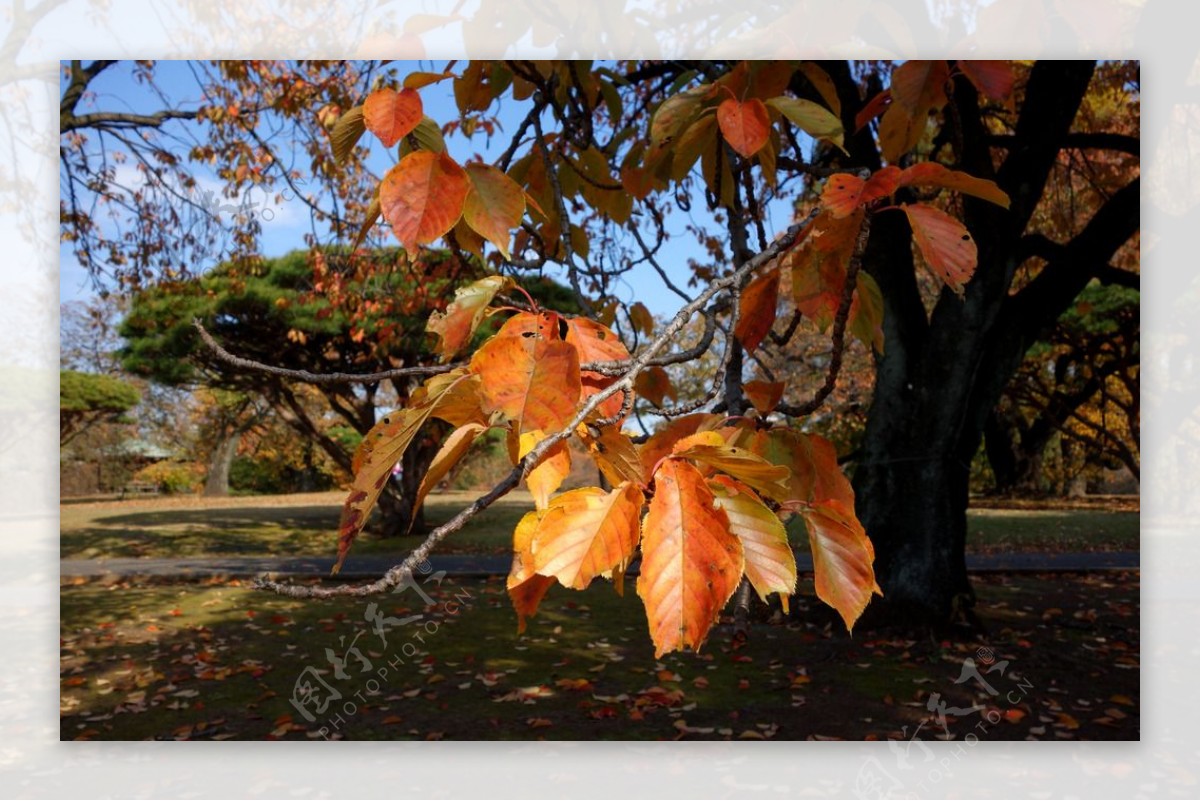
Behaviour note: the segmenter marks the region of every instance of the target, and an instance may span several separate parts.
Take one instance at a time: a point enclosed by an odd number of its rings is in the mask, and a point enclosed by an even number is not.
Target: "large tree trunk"
[[[213,452],[203,492],[204,497],[225,497],[229,495],[229,479],[232,463],[236,456],[242,435],[242,430],[235,430],[219,441]]]

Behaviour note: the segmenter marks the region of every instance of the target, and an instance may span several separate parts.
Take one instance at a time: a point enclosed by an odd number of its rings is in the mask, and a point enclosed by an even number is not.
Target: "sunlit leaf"
[[[538,575],[534,570],[534,560],[531,548],[538,524],[540,512],[528,512],[519,522],[514,530],[513,545],[513,562],[506,584],[507,590],[518,616],[518,633],[524,633],[526,626],[526,619],[535,616],[543,597],[556,580],[552,577]]]
[[[745,575],[764,603],[771,592],[778,592],[786,613],[788,606],[788,596],[795,592],[797,577],[795,555],[789,543],[786,529],[780,520],[748,486],[724,477],[719,477],[709,482],[717,506],[725,511],[728,517],[730,530],[742,543],[745,561]]]
[[[469,185],[465,171],[446,155],[423,151],[408,154],[386,174],[381,184],[379,195],[383,214],[411,258],[415,256],[418,246],[432,242],[450,230],[461,216]]]
[[[808,530],[814,565],[814,582],[818,597],[839,612],[850,631],[874,594],[883,595],[876,582],[873,568],[874,552],[871,542],[854,514],[853,507],[836,500],[826,500],[813,505],[801,512]]]
[[[640,485],[646,484],[645,471],[637,448],[630,437],[615,426],[608,426],[600,430],[594,438],[585,426],[581,426],[577,433],[595,462],[601,473],[613,486],[628,481]]]
[[[899,186],[931,186],[949,189],[984,199],[1006,208],[1010,205],[1010,198],[992,181],[974,177],[964,172],[951,170],[936,162],[921,162],[904,169],[899,176]]]
[[[640,536],[640,521],[643,499],[642,490],[630,483],[625,483],[608,492],[594,487],[587,487],[566,492],[553,498],[538,525],[533,553],[536,571],[543,575],[556,577],[564,586],[581,590],[586,588],[595,576],[625,566],[633,556]]]
[[[420,508],[428,494],[462,459],[478,436],[488,428],[484,425],[479,423],[467,423],[452,432],[433,459],[419,486],[413,506],[414,510]],[[410,531],[416,516],[410,519]]]
[[[471,185],[463,207],[463,218],[479,234],[496,246],[506,260],[511,258],[509,246],[513,229],[518,227],[526,209],[524,190],[501,170],[485,164],[469,164],[465,169]]]
[[[578,354],[575,348],[566,342],[533,336],[496,336],[479,348],[470,362],[470,370],[480,377],[483,408],[486,413],[498,412],[504,419],[514,421],[519,433],[539,430],[553,434],[562,429],[573,416],[580,396],[581,388]]]
[[[827,140],[842,148],[844,140],[844,131],[840,119],[827,109],[808,100],[783,96],[769,99],[766,104],[779,112],[792,123],[814,138]]]
[[[716,440],[703,442],[689,438],[678,442],[673,452],[678,457],[691,459],[725,473],[776,500],[787,500],[790,471],[787,466],[772,463],[747,448],[726,444],[721,436],[715,432],[703,432],[692,437],[714,436]]]
[[[357,143],[366,129],[362,106],[355,106],[348,111],[339,118],[330,132],[331,146],[335,161],[339,164],[344,164],[349,157]]]
[[[388,87],[373,91],[363,104],[363,117],[366,128],[376,135],[386,147],[391,147],[414,130],[424,115],[421,98],[415,89],[405,88],[398,92]]]
[[[486,309],[496,294],[513,286],[513,280],[507,277],[492,275],[456,289],[455,298],[443,312],[436,311],[431,314],[425,330],[440,336],[438,351],[443,362],[449,360],[466,346],[482,320]]]
[[[750,158],[766,144],[770,133],[770,118],[765,105],[760,99],[753,98],[743,101],[728,97],[717,107],[717,119],[722,135],[732,148],[745,158]]]
[[[551,447],[542,458],[525,476],[526,485],[534,500],[535,506],[539,510],[547,508],[551,496],[561,485],[570,472],[571,468],[570,452],[566,441],[560,441]],[[520,434],[519,441],[518,459],[522,458],[546,437],[545,432],[538,430]]]
[[[666,459],[655,475],[655,491],[643,524],[642,561],[636,588],[645,605],[656,658],[670,651],[699,648],[740,581],[744,565],[741,541],[730,532],[728,517],[724,511],[715,507],[713,495],[697,469],[680,459]]]

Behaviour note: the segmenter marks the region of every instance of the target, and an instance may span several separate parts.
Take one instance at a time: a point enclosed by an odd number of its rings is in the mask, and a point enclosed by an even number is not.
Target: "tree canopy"
[[[119,421],[142,400],[136,387],[118,378],[107,375],[63,369],[60,373],[60,444],[65,444],[89,427],[98,423]]]

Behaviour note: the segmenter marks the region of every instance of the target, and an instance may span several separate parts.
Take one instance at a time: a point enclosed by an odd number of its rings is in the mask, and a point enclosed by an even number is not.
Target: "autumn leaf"
[[[608,327],[583,317],[565,318],[566,330],[565,340],[577,350],[580,363],[619,361],[627,361],[631,356],[618,336]],[[592,395],[605,389],[618,379],[614,376],[609,376],[593,371],[584,371],[581,375],[582,381],[581,400],[585,401]],[[600,417],[605,418],[619,414],[624,400],[623,393],[616,393],[604,401],[597,410]]]
[[[643,524],[642,562],[636,590],[645,604],[656,659],[666,653],[687,648],[698,650],[740,581],[744,560],[741,543],[730,531],[727,513],[714,506],[714,498],[698,470],[680,459],[666,459],[655,475],[655,491]]]
[[[676,399],[676,392],[665,369],[656,365],[642,370],[633,381],[637,394],[648,400],[656,406],[661,407],[667,397]]]
[[[415,256],[418,246],[432,242],[450,230],[461,216],[469,185],[465,171],[447,155],[423,151],[416,151],[408,154],[388,172],[381,183],[379,196],[383,215],[391,225],[395,234],[411,257]]]
[[[471,187],[466,197],[463,209],[463,216],[468,225],[485,239],[495,245],[506,261],[512,258],[509,247],[512,229],[519,227],[526,207],[524,190],[513,179],[497,168],[482,164],[470,164],[465,168]]]
[[[613,486],[627,481],[643,486],[646,482],[645,472],[638,450],[630,437],[615,426],[607,426],[599,430],[598,436],[592,436],[586,426],[581,426],[577,433],[602,474]]]
[[[671,419],[667,424],[659,429],[638,447],[645,473],[648,474],[657,467],[659,461],[672,453],[679,441],[701,430],[711,429],[721,422],[721,416],[709,413],[695,413]]]
[[[914,240],[931,272],[957,294],[963,295],[965,283],[971,279],[977,265],[977,250],[974,240],[963,224],[939,209],[923,204],[907,204],[902,206],[911,226]]]
[[[797,577],[795,555],[788,541],[787,531],[780,520],[748,486],[724,477],[718,477],[708,482],[717,506],[726,512],[731,532],[741,540],[744,552],[746,577],[764,603],[771,592],[778,592],[785,612],[788,608],[788,596],[795,592]]]
[[[1011,94],[1014,82],[1014,77],[1011,63],[1003,60],[960,60],[956,62],[958,68],[980,92],[992,100],[999,101],[1007,99]]]
[[[964,172],[951,170],[936,162],[920,162],[909,167],[899,173],[899,186],[930,186],[949,189],[990,201],[1004,208],[1009,208],[1010,198],[992,181],[974,177]]]
[[[836,219],[846,217],[859,208],[862,192],[866,184],[866,180],[858,176],[846,173],[836,173],[829,176],[822,191],[821,198],[821,205]]]
[[[801,247],[788,253],[783,262],[783,267],[791,269],[793,300],[798,310],[824,332],[832,325],[843,294],[848,267],[865,214],[861,209],[841,219],[836,218],[829,212],[823,212],[814,222],[814,235],[807,238]]]
[[[566,492],[553,499],[538,524],[533,554],[535,571],[542,575],[555,577],[564,586],[580,590],[585,589],[597,575],[618,569],[622,571],[634,554],[640,535],[640,521],[643,499],[642,490],[628,481],[608,492],[591,486]]]
[[[570,472],[571,468],[570,449],[565,441],[560,441],[551,447],[538,463],[529,470],[525,477],[527,487],[533,497],[537,509],[541,510],[547,508],[551,496],[561,485]],[[545,431],[538,430],[520,434],[519,443],[518,459],[522,458],[546,437]]]
[[[744,383],[743,389],[748,399],[761,416],[765,416],[771,413],[782,399],[786,384],[782,382],[773,382],[762,380],[754,380]]]
[[[478,423],[467,423],[452,432],[433,459],[419,486],[413,505],[413,509],[419,509],[430,491],[445,477],[462,458],[476,439],[487,427]],[[409,523],[409,533],[416,518],[412,516]]]
[[[770,118],[764,103],[755,97],[742,102],[733,98],[728,98],[718,105],[717,118],[722,135],[732,148],[745,158],[750,158],[766,144],[770,133]]]
[[[492,275],[455,290],[455,298],[444,312],[434,311],[430,317],[425,330],[440,336],[438,350],[442,362],[448,361],[467,345],[482,319],[487,308],[497,293],[513,286],[513,280],[507,277]]]
[[[631,323],[635,329],[642,334],[648,336],[652,334],[654,329],[654,320],[652,315],[646,306],[640,302],[635,302],[628,307],[628,312]]]
[[[376,135],[386,147],[392,147],[401,139],[413,131],[424,115],[422,100],[414,88],[405,88],[398,92],[389,88],[382,88],[371,93],[363,104],[363,116],[366,128]]]
[[[844,130],[840,119],[827,109],[808,100],[782,96],[768,100],[767,105],[779,112],[792,123],[816,139],[824,139],[843,149]]]
[[[413,393],[417,396],[410,406],[387,415],[366,434],[355,455],[352,465],[354,476],[339,522],[338,556],[332,572],[336,574],[340,569],[354,540],[361,531],[383,488],[390,479],[392,467],[398,463],[421,427],[438,408],[444,398],[453,399],[457,397],[453,391],[457,386],[471,380],[465,371],[457,370],[426,382],[424,394]]]
[[[364,111],[362,106],[355,106],[340,117],[334,125],[330,133],[330,140],[335,162],[343,165],[349,157],[357,143],[366,129],[364,118]]]
[[[879,125],[879,136],[882,153],[889,163],[897,163],[903,155],[915,147],[925,132],[930,113],[941,109],[947,102],[945,86],[949,78],[949,67],[944,60],[910,60],[893,70],[891,85],[891,104],[884,113]]]
[[[860,271],[856,278],[856,288],[849,313],[848,328],[852,334],[868,347],[873,347],[876,352],[882,354],[884,347],[883,329],[884,305],[881,291],[876,281],[870,274]]]
[[[504,419],[514,421],[518,434],[530,431],[558,432],[569,422],[575,411],[581,392],[578,352],[570,343],[537,336],[505,336],[497,335],[478,349],[471,360],[469,369],[481,378],[480,392],[485,413],[499,413]]]
[[[650,127],[651,149],[658,148],[665,151],[672,142],[700,113],[702,104],[712,91],[713,87],[705,85],[689,89],[667,97],[660,105],[652,117]]]
[[[453,73],[447,72],[437,73],[429,72],[415,71],[405,76],[403,83],[404,87],[412,89],[419,89],[455,77]]]
[[[539,512],[528,512],[518,523],[514,532],[514,554],[512,566],[506,582],[506,588],[518,617],[518,634],[525,632],[527,618],[535,615],[542,599],[554,582],[554,578],[536,574],[534,570],[534,561],[531,549],[539,518]]]
[[[787,500],[790,475],[790,469],[783,465],[773,464],[749,449],[726,444],[719,433],[711,431],[697,434],[679,441],[673,451],[676,456],[693,460],[725,473],[776,500]]]
[[[780,270],[771,269],[750,282],[742,292],[740,303],[740,315],[735,328],[735,335],[747,352],[753,352],[770,331],[776,319],[780,279]]]
[[[877,94],[860,109],[855,118],[855,133],[860,131],[873,120],[884,113],[892,102],[892,95],[890,89],[885,89]]]
[[[801,512],[808,530],[814,565],[814,580],[817,596],[837,611],[851,631],[873,594],[883,595],[876,582],[873,569],[874,551],[871,543],[854,513],[853,508],[837,500],[831,499],[812,504]]]

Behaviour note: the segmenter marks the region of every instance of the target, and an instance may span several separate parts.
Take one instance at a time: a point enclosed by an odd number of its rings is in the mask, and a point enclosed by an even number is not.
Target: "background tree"
[[[126,421],[126,414],[140,402],[141,397],[136,387],[113,376],[64,370],[60,374],[60,445],[64,445],[89,428],[99,424]]]

